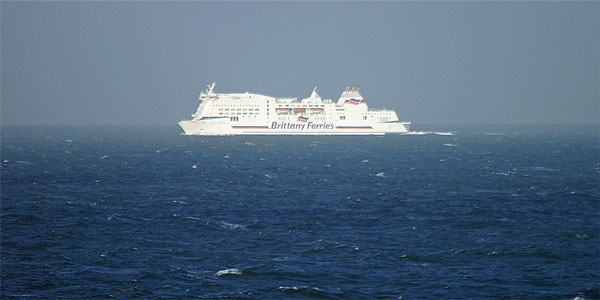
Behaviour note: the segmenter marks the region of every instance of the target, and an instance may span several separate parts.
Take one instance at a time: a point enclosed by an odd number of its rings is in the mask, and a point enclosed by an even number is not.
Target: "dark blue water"
[[[595,127],[458,128],[453,136],[431,134],[403,136],[363,137],[182,137],[177,127],[2,127],[1,150],[1,298],[180,298],[287,299],[291,298],[370,299],[600,299],[600,187],[599,129]]]

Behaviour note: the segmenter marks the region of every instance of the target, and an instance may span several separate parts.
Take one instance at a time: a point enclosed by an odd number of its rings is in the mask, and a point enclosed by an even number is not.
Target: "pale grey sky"
[[[1,124],[173,124],[195,112],[198,92],[213,80],[217,81],[216,92],[253,92],[280,97],[307,97],[316,84],[321,97],[336,99],[347,84],[357,84],[371,107],[395,109],[401,119],[413,121],[414,126],[421,124],[494,124],[599,123],[600,81],[600,2],[292,2],[3,2],[1,6]]]

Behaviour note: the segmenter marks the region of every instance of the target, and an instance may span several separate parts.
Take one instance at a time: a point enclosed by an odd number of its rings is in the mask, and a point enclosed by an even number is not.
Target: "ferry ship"
[[[315,86],[310,96],[299,101],[295,98],[279,98],[246,92],[242,93],[214,93],[215,84],[213,81],[199,97],[200,104],[190,120],[185,120],[178,122],[186,135],[382,135],[392,133],[405,133],[409,131],[410,122],[399,121],[394,110],[385,110],[369,109],[366,102],[362,97],[358,86],[347,86],[336,102],[329,99],[323,99],[317,94]]]

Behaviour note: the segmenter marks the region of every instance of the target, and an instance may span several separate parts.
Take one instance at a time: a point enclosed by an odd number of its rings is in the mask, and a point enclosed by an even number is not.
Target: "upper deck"
[[[391,110],[381,110],[369,109],[367,103],[360,94],[358,86],[348,86],[342,93],[336,103],[329,99],[322,99],[318,94],[315,87],[309,97],[298,100],[298,98],[280,98],[247,92],[243,93],[214,93],[214,83],[207,87],[206,91],[201,93],[199,97],[201,103],[193,117],[196,119],[208,117],[228,117],[232,120],[265,121],[273,120],[284,121],[293,121],[299,116],[311,116],[314,120],[331,121],[336,120],[340,121],[385,122],[398,120],[395,112]]]

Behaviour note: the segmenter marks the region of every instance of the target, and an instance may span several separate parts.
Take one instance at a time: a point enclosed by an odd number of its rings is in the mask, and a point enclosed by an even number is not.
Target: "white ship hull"
[[[345,126],[335,127],[329,130],[299,129],[278,130],[266,125],[247,125],[243,126],[226,124],[219,124],[190,120],[185,120],[178,123],[183,130],[185,135],[373,135],[396,134],[408,132],[410,123],[402,122],[383,124],[378,124],[374,126],[355,126],[351,127]]]
[[[357,87],[347,87],[336,103],[328,99],[320,99],[315,89],[310,97],[298,101],[294,98],[277,98],[256,94],[219,94],[213,93],[214,84],[199,96],[202,102],[191,120],[183,120],[178,123],[186,135],[381,135],[393,133],[405,133],[409,131],[410,122],[399,121],[394,111],[386,110],[369,110],[365,102],[360,95]]]

